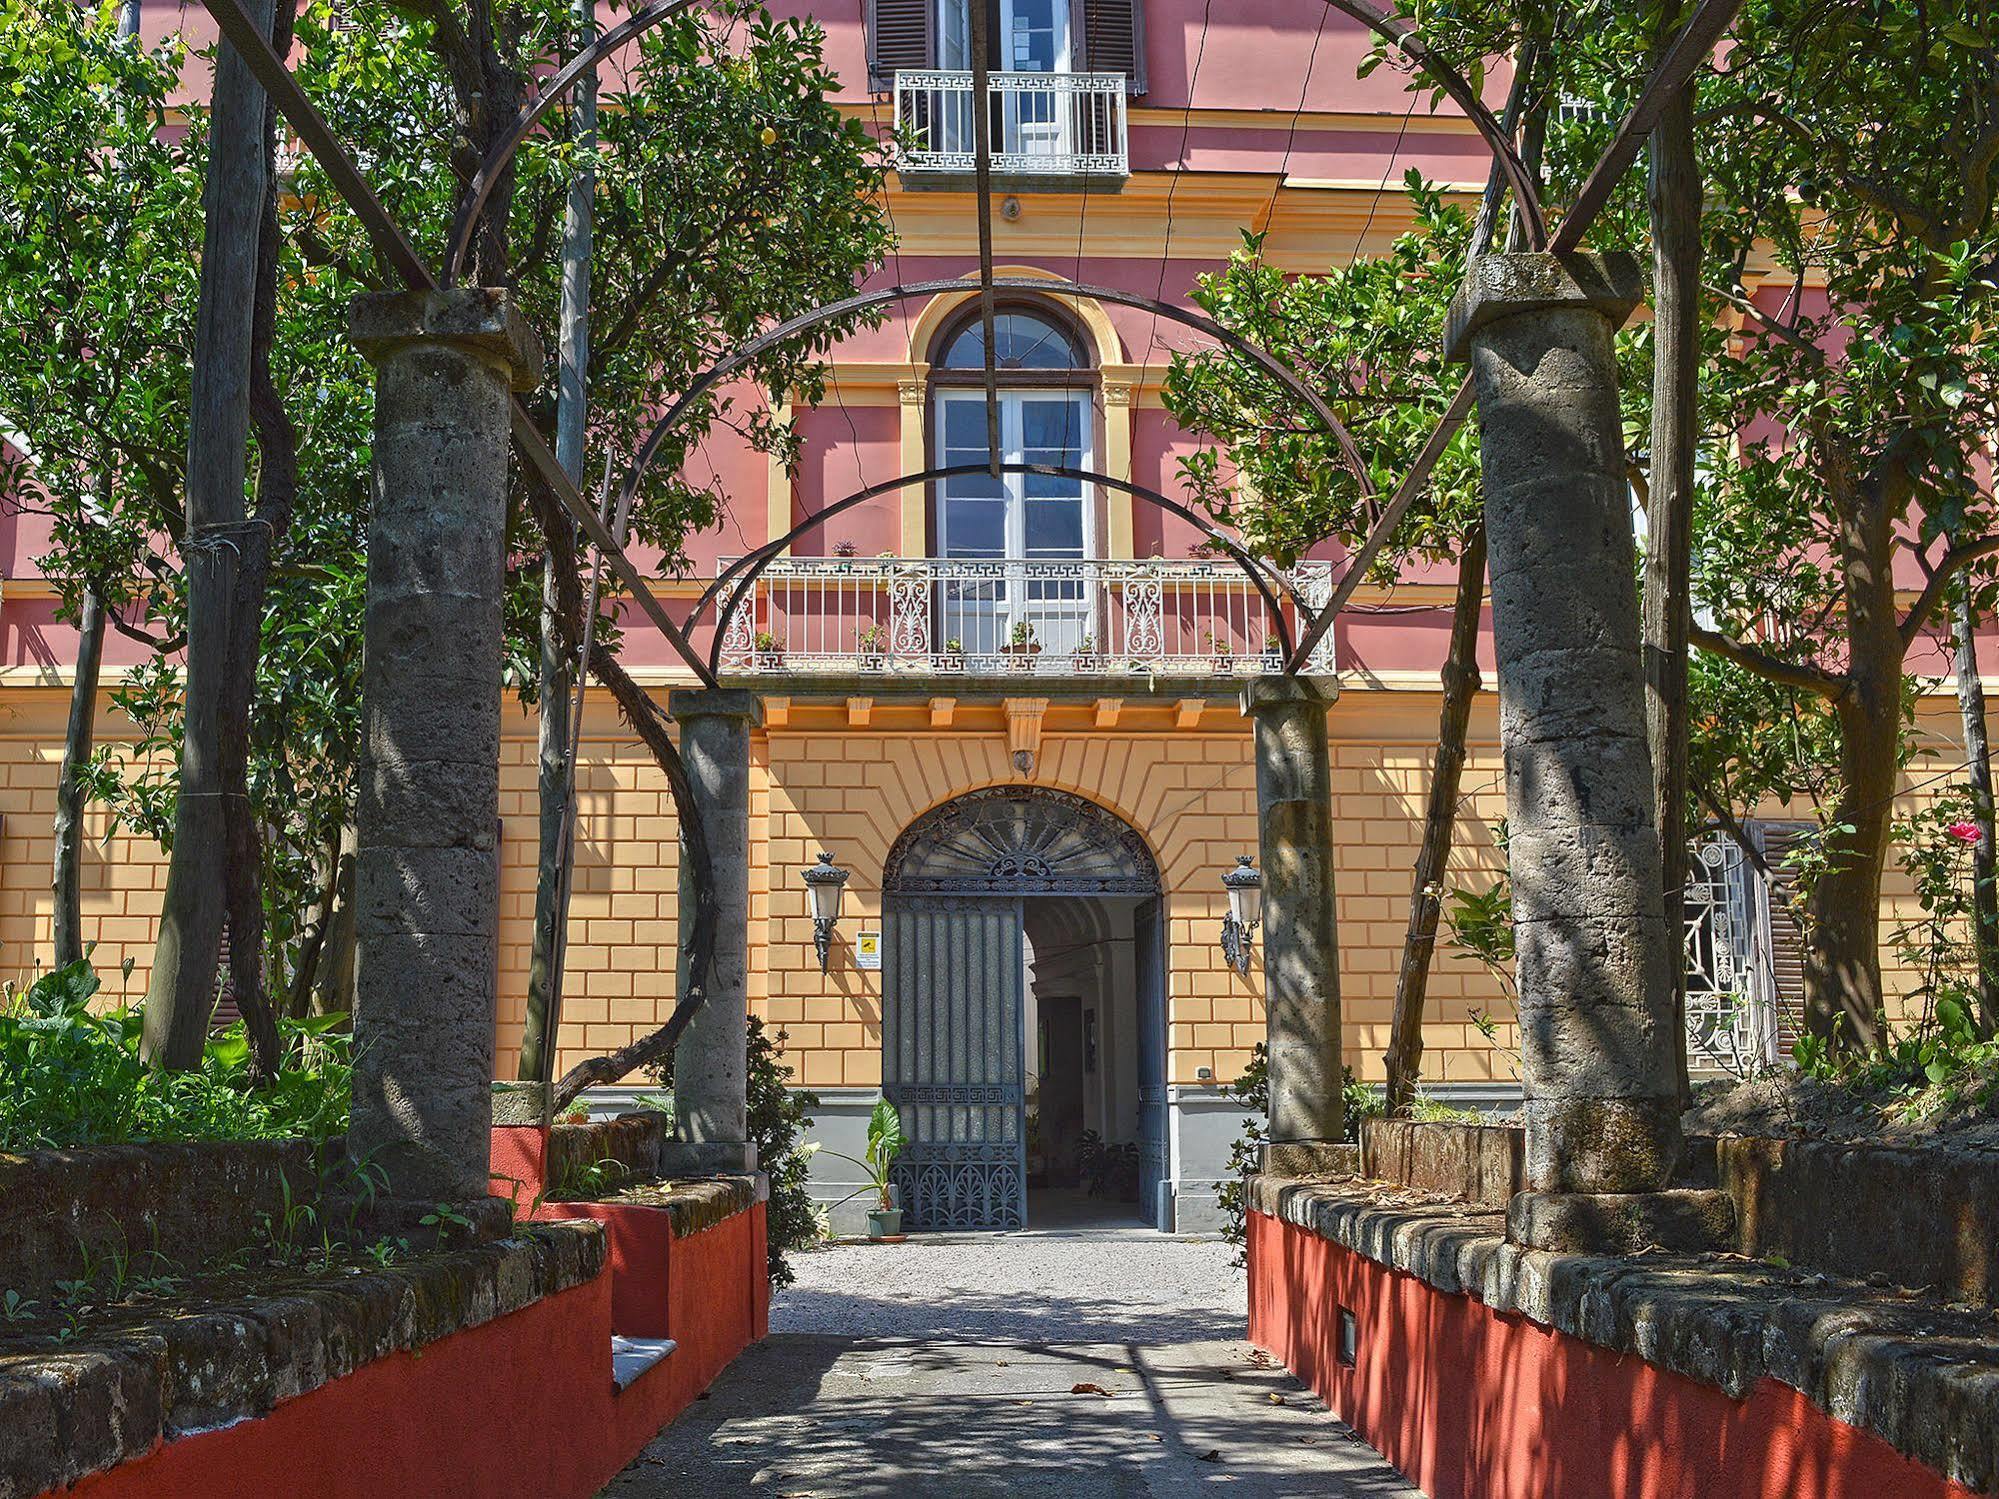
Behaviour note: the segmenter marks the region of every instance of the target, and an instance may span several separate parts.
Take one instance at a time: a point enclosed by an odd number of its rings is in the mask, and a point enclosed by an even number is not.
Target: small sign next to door
[[[855,967],[862,970],[880,970],[882,966],[881,932],[865,930],[857,933],[854,950]]]

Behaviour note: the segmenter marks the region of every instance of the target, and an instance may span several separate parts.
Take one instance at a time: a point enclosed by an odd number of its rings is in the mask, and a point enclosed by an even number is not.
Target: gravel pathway
[[[612,1499],[694,1494],[826,1499],[1027,1495],[1146,1499],[1214,1490],[1256,1499],[1311,1495],[1421,1498],[1291,1376],[1240,1341],[1245,1286],[1225,1244],[1134,1229],[1102,1229],[921,1237],[900,1245],[839,1245],[798,1258],[798,1283],[775,1300],[771,1338],[742,1355],[706,1397],[657,1437],[605,1494]]]

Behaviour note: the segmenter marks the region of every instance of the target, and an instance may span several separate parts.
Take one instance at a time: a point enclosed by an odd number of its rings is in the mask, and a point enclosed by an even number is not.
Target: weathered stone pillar
[[[1244,690],[1242,711],[1253,719],[1263,897],[1261,942],[1265,989],[1270,1104],[1265,1169],[1277,1175],[1302,1175],[1342,1169],[1331,1148],[1342,1142],[1342,1081],[1339,976],[1326,692],[1302,679],[1275,676],[1257,679]]]
[[[721,689],[676,691],[669,696],[669,711],[681,725],[680,748],[700,811],[713,866],[717,925],[713,965],[703,1005],[677,1044],[674,1065],[675,1140],[663,1149],[662,1170],[681,1173],[750,1170],[756,1165],[748,1139],[746,1093],[749,819],[749,739],[761,719],[760,701],[749,691]],[[693,893],[683,860],[679,912],[683,927],[694,919]]]
[[[511,390],[532,387],[540,374],[540,347],[505,293],[480,289],[364,295],[352,307],[350,334],[377,370],[358,812],[355,1062],[348,1153],[383,1169],[390,1199],[411,1203],[468,1202],[487,1198],[498,976],[498,805],[504,540]]]
[[[1642,298],[1642,277],[1630,256],[1513,254],[1475,261],[1450,312],[1447,353],[1471,364],[1477,393],[1508,812],[1527,1132],[1526,1185],[1530,1192],[1645,1193],[1667,1186],[1681,1146],[1671,976],[1676,937],[1665,915],[1645,719],[1633,540],[1612,335]]]

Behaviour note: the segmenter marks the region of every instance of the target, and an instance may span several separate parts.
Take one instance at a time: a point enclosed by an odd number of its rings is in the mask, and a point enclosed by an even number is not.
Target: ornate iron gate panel
[[[899,1108],[908,1145],[894,1170],[907,1225],[912,1230],[1021,1228],[1025,1219],[1024,1037],[1024,960],[1022,906],[1015,898],[891,896],[885,910],[884,1095]]]

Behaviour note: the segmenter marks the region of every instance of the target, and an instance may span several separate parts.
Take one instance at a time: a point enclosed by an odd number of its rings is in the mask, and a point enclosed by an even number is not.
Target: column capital
[[[404,349],[422,345],[440,345],[467,352],[504,371],[512,390],[531,390],[539,383],[545,363],[541,342],[507,291],[493,288],[459,287],[414,291],[365,293],[350,303],[349,330],[351,341],[376,366]]]
[[[1242,716],[1254,718],[1270,712],[1286,711],[1302,706],[1330,706],[1339,696],[1337,683],[1324,680],[1310,680],[1295,676],[1272,674],[1251,679],[1243,688],[1240,700]]]
[[[1621,327],[1644,298],[1645,280],[1637,258],[1626,251],[1599,253],[1572,252],[1559,257],[1549,252],[1494,254],[1477,258],[1469,266],[1448,311],[1444,343],[1447,360],[1461,363],[1470,357],[1470,343],[1491,324],[1523,314],[1587,308],[1598,312],[1615,328]]]
[[[760,727],[763,721],[762,703],[758,695],[746,689],[726,688],[694,688],[671,690],[668,699],[669,715],[678,721],[709,717],[742,718],[748,720],[751,728]]]

